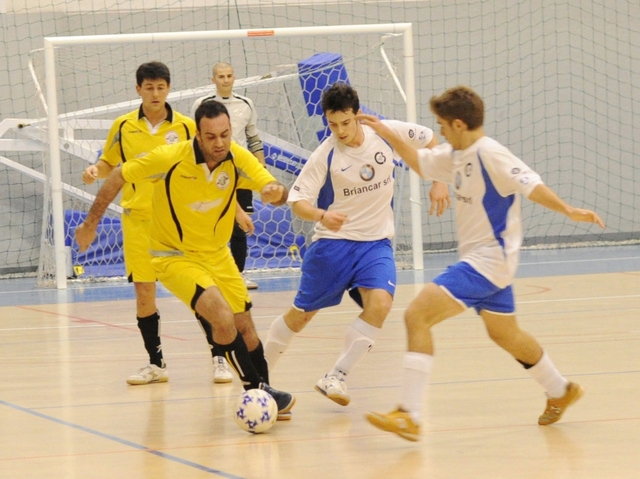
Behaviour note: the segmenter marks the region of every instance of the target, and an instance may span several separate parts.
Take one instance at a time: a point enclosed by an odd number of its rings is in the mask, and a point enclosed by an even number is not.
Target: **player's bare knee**
[[[508,351],[514,350],[517,346],[521,338],[521,332],[517,327],[515,328],[505,325],[499,327],[495,325],[487,325],[487,333],[492,341],[502,348]]]
[[[510,338],[501,331],[491,330],[493,329],[487,329],[487,332],[490,339],[500,347],[505,348],[511,342]]]
[[[234,332],[236,329],[235,322],[235,318],[230,306],[224,299],[216,288],[209,288],[200,295],[195,303],[194,308],[195,312],[207,319],[212,325],[215,333],[216,328],[233,328]]]
[[[410,304],[405,311],[404,318],[405,324],[408,331],[414,331],[419,328],[425,326],[426,321],[427,317],[421,309],[414,304]]]
[[[384,322],[389,313],[391,309],[391,305],[377,304],[364,309],[361,317],[364,321],[376,327],[380,328]]]
[[[290,330],[296,333],[300,332],[309,322],[315,315],[318,311],[314,311],[308,312],[302,311],[295,308],[291,308],[288,312],[284,314],[285,323]]]
[[[255,325],[249,312],[247,312],[236,314],[234,315],[235,325],[238,330],[242,335],[246,343],[248,339],[252,342],[257,342],[258,336]]]
[[[374,304],[375,312],[378,316],[382,318],[383,321],[390,312],[392,307],[392,299],[391,295],[384,295],[378,298],[377,299]]]

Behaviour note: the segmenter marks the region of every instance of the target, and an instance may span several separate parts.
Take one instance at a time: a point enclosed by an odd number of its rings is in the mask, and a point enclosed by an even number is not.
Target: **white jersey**
[[[194,118],[196,110],[201,103],[206,100],[215,100],[225,105],[229,113],[232,127],[232,139],[245,148],[247,147],[247,139],[258,135],[257,126],[257,113],[252,100],[244,96],[232,92],[231,97],[225,98],[216,94],[204,96],[196,100],[192,107],[191,114]]]
[[[331,134],[312,154],[302,169],[289,194],[288,200],[290,204],[300,200],[306,200],[327,211],[337,211],[348,216],[348,221],[336,232],[329,230],[317,221],[313,241],[321,238],[344,239],[359,241],[373,241],[394,237],[394,222],[392,206],[394,191],[394,160],[397,156],[389,144],[367,126],[362,126],[364,137],[363,143],[357,148],[349,147],[341,143]],[[398,121],[382,120],[385,124],[394,130],[406,141],[418,148],[424,148],[433,139],[433,131],[427,127]]]
[[[468,263],[495,285],[502,288],[512,284],[516,272],[523,235],[521,220],[521,194],[528,197],[537,185],[542,184],[540,176],[501,144],[489,137],[483,137],[463,151],[453,150],[450,144],[437,145],[433,150],[425,149],[419,151],[420,174],[425,178],[454,184],[455,189],[458,248],[461,260]]]

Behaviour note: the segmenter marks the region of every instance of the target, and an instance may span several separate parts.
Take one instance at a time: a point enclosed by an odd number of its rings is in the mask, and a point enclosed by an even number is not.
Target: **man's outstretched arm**
[[[538,184],[528,197],[528,199],[549,209],[565,215],[574,221],[595,223],[604,229],[604,223],[597,213],[593,211],[585,209],[575,208],[567,204],[554,193],[550,188],[543,184]]]
[[[104,213],[108,207],[115,198],[125,183],[120,166],[112,171],[98,192],[93,204],[88,213],[83,223],[76,228],[75,233],[75,238],[80,250],[84,251],[88,248],[95,238],[97,226]]]

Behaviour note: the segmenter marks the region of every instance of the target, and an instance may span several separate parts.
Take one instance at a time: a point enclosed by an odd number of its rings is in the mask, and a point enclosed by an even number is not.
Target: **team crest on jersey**
[[[219,189],[223,190],[227,189],[230,185],[230,178],[228,174],[229,173],[222,171],[218,176],[216,180],[216,184]]]
[[[165,135],[165,139],[166,143],[170,145],[178,142],[179,140],[179,136],[177,132],[173,130],[169,130]]]
[[[412,129],[410,129],[408,133],[409,138],[414,138],[415,134],[415,131]]]
[[[470,177],[472,172],[472,165],[471,163],[467,163],[464,170],[467,177]]]
[[[419,135],[419,140],[423,141],[424,140],[426,139],[426,133],[423,131],[421,131]]]
[[[458,172],[460,171],[456,172],[455,181],[455,188],[458,189],[461,187],[462,180],[462,176],[460,172]]]
[[[520,179],[519,181],[523,184],[526,185],[529,183],[529,177],[526,176],[521,178]]]
[[[374,159],[377,164],[381,165],[385,163],[386,162],[386,158],[383,152],[378,152],[374,155]]]
[[[514,167],[511,171],[512,174],[515,175],[519,174],[521,170],[519,169],[521,168]]]
[[[360,170],[360,177],[365,181],[370,181],[374,178],[375,174],[375,170],[372,165],[367,164],[363,166]]]

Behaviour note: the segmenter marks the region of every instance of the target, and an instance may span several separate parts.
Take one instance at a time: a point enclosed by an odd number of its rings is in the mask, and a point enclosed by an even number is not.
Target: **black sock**
[[[249,352],[250,357],[253,364],[258,374],[261,378],[263,382],[269,384],[269,375],[268,364],[264,355],[264,351],[263,346],[261,342],[259,342],[258,347],[254,350]]]
[[[213,357],[220,356],[224,355],[214,341],[213,336],[213,332],[211,324],[205,319],[197,313],[195,315],[199,322],[205,334],[207,342],[208,343]]]
[[[259,375],[253,363],[245,343],[240,333],[238,332],[232,344],[224,345],[216,343],[216,346],[219,347],[223,354],[222,354],[230,365],[236,372],[240,378],[245,390],[254,389],[259,387],[261,380]]]
[[[157,311],[148,317],[137,317],[137,324],[142,336],[145,348],[149,355],[150,363],[160,367],[165,367],[162,351],[160,336],[160,317]]]

